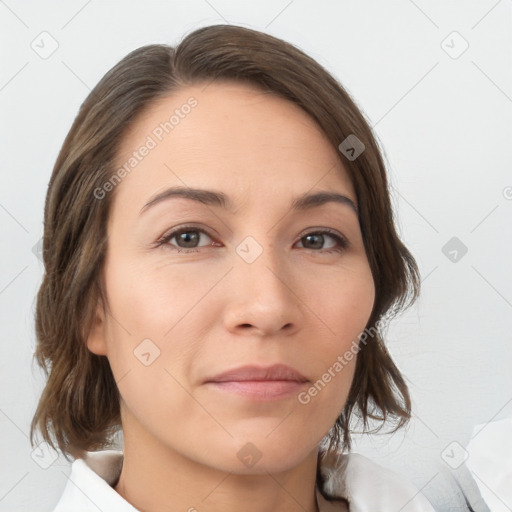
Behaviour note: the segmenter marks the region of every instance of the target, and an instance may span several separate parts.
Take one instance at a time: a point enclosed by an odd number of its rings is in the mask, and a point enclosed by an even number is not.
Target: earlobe
[[[105,316],[100,304],[98,305],[94,321],[87,337],[87,348],[93,353],[97,355],[107,355],[107,351],[105,321]]]

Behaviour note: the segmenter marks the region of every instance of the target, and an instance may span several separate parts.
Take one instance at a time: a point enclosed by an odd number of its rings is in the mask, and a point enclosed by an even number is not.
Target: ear
[[[87,348],[93,353],[97,355],[107,355],[106,330],[105,315],[101,304],[98,304],[94,320],[87,338]]]

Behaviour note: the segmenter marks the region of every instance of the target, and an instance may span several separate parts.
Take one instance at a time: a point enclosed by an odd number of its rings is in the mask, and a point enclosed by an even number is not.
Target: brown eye
[[[193,227],[184,227],[173,231],[163,236],[158,242],[158,246],[166,246],[177,249],[197,249],[201,247],[214,245],[212,242],[212,238],[204,230]],[[200,241],[206,239],[211,241],[208,243],[200,245]]]
[[[305,235],[300,239],[300,243],[302,243],[302,248],[325,252],[332,252],[333,250],[340,251],[347,248],[348,244],[346,240],[338,234],[329,230],[323,230],[321,231],[311,232]]]

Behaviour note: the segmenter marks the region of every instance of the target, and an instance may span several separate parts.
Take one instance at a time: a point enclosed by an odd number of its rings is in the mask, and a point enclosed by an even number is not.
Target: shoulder
[[[357,453],[348,454],[323,454],[321,458],[320,469],[324,481],[323,490],[325,494],[334,497],[346,498],[349,503],[351,512],[373,512],[377,509],[381,512],[395,512],[399,510],[403,512],[435,512],[432,506],[428,501],[414,485],[402,476],[384,467]]]

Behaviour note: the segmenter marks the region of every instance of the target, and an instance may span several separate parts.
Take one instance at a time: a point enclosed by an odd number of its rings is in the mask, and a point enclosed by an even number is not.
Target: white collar
[[[352,453],[340,455],[330,455],[322,459],[320,467],[324,478],[324,492],[332,496],[345,498],[349,501],[350,512],[417,512],[435,512],[429,503],[412,484],[397,474],[378,465],[369,459],[359,454]],[[72,463],[70,475],[60,499],[52,512],[99,512],[140,512],[112,488],[119,476],[123,462],[123,452],[118,450],[105,450],[98,452],[87,452],[85,459],[77,459]],[[317,487],[316,494],[320,512],[337,512],[341,509],[338,503],[325,500]]]

